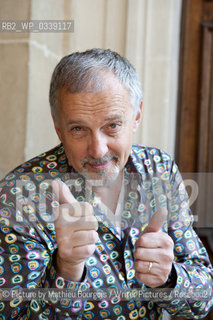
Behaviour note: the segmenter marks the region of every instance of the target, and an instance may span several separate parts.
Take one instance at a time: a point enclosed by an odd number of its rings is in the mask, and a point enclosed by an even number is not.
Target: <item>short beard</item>
[[[106,187],[111,185],[115,182],[118,177],[120,173],[120,169],[118,165],[118,156],[115,154],[108,154],[103,157],[104,158],[96,159],[92,158],[94,157],[90,157],[84,158],[81,162],[82,166],[83,170],[82,168],[81,174],[88,180],[92,180],[97,182],[96,183],[100,186],[104,186]],[[103,170],[100,172],[92,172],[88,171],[85,167],[86,164],[94,164],[98,165],[99,164],[103,164],[109,161],[113,161],[115,165],[114,167],[114,171],[110,174],[107,170]]]

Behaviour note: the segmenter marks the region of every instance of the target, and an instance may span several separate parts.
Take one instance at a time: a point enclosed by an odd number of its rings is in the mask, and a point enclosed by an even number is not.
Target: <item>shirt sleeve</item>
[[[213,296],[212,292],[213,286],[213,271],[207,252],[199,238],[192,227],[193,217],[189,207],[189,202],[182,178],[178,170],[177,166],[173,163],[170,182],[170,190],[168,198],[168,208],[169,212],[168,227],[168,232],[174,242],[174,250],[175,260],[173,265],[176,271],[177,279],[175,286],[171,291],[171,298],[166,301],[157,302],[157,305],[167,310],[170,314],[175,315],[182,316],[186,318],[200,319],[207,315],[213,303]]]
[[[57,247],[55,240],[54,223],[41,223],[37,217],[31,215],[33,209],[29,203],[23,204],[23,212],[20,211],[13,197],[8,197],[7,188],[1,191],[0,202],[0,237],[1,241],[0,246],[0,292],[2,299],[0,309],[0,317],[4,318],[24,317],[32,319],[43,319],[43,316],[53,319],[55,314],[60,312],[60,317],[76,317],[82,315],[86,301],[81,298],[83,292],[87,287],[87,272],[85,271],[84,279],[80,282],[68,281],[57,275],[53,261],[53,255]]]

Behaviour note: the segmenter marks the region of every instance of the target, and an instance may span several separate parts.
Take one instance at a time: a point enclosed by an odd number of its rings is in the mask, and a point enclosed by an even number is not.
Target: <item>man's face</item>
[[[82,92],[71,94],[64,89],[60,90],[58,103],[59,107],[57,120],[53,117],[57,133],[63,145],[70,164],[73,166],[76,171],[84,175],[89,179],[101,180],[104,185],[109,184],[116,179],[123,170],[131,151],[133,133],[136,129],[140,121],[141,113],[141,109],[135,118],[133,108],[130,102],[130,96],[128,92],[113,75],[107,75],[103,91],[95,93]]]

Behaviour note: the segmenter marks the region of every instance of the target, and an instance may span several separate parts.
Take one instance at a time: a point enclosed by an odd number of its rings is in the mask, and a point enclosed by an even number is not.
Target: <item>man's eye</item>
[[[85,132],[85,128],[80,126],[76,126],[76,127],[71,128],[71,134],[74,136],[82,136]]]
[[[113,123],[108,126],[112,129],[118,129],[119,126],[120,128],[120,124],[118,123]]]
[[[71,131],[76,132],[74,131],[78,132],[82,130],[82,127],[78,126],[73,128],[72,127]]]

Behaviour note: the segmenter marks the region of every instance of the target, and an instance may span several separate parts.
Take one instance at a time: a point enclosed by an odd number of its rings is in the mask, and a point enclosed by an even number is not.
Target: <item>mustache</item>
[[[84,167],[85,164],[97,165],[101,165],[109,161],[113,160],[113,159],[117,161],[118,160],[118,156],[115,154],[106,154],[105,156],[101,158],[97,158],[97,159],[90,156],[91,157],[87,157],[82,160],[81,163]]]

